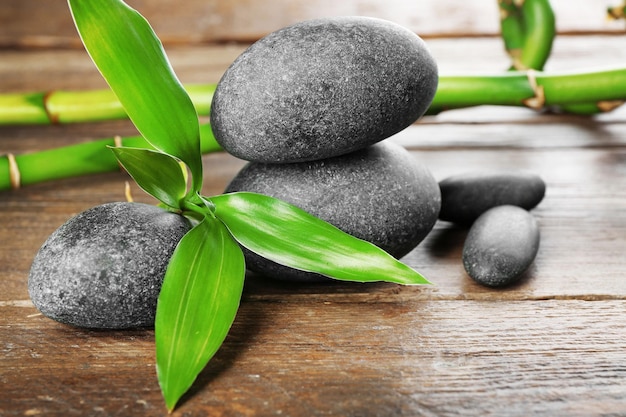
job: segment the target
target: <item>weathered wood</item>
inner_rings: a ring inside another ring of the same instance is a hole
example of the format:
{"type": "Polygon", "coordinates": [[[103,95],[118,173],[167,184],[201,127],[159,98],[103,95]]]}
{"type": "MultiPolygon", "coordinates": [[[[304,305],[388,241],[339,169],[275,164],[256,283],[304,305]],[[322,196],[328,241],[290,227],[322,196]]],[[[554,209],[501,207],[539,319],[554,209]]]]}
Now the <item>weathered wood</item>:
{"type": "MultiPolygon", "coordinates": [[[[325,415],[394,416],[435,415],[439,416],[620,415],[626,405],[625,306],[623,301],[548,300],[544,301],[433,301],[405,295],[406,289],[399,289],[397,297],[380,300],[375,289],[358,301],[321,296],[306,300],[283,291],[279,300],[266,300],[248,290],[230,335],[217,356],[199,377],[199,382],[174,415],[183,416],[231,416],[260,415],[319,416],[325,415]]],[[[3,416],[52,415],[163,415],[163,405],[154,375],[153,333],[149,331],[119,332],[96,332],[72,329],[47,320],[28,307],[3,308],[12,318],[10,325],[0,325],[0,338],[5,341],[1,358],[3,388],[0,400],[0,412],[3,416]]]]}
{"type": "MultiPolygon", "coordinates": [[[[1,92],[47,91],[57,89],[71,90],[80,89],[106,88],[106,84],[84,50],[39,50],[28,53],[17,51],[0,49],[1,92]],[[71,70],[74,76],[68,77],[65,72],[71,70]]],[[[497,38],[478,38],[474,39],[460,38],[453,41],[446,39],[428,39],[426,43],[437,61],[441,75],[461,74],[496,73],[507,69],[511,62],[504,51],[501,40],[497,38]]],[[[556,40],[551,57],[546,66],[547,71],[561,71],[590,70],[607,67],[621,67],[626,61],[626,51],[623,38],[612,36],[563,36],[556,40]]],[[[217,83],[226,68],[248,46],[239,44],[218,46],[169,45],[165,48],[179,78],[185,83],[217,83]]]]}
{"type": "MultiPolygon", "coordinates": [[[[21,51],[0,50],[0,72],[3,76],[0,86],[2,92],[47,91],[57,89],[73,90],[82,89],[107,88],[107,85],[84,50],[41,50],[28,54],[21,51]],[[74,75],[69,77],[65,74],[70,70],[74,75]]],[[[170,60],[182,82],[189,83],[217,83],[226,68],[246,47],[241,45],[231,46],[184,46],[180,47],[174,46],[166,48],[170,60]]]]}
{"type": "MultiPolygon", "coordinates": [[[[534,210],[543,233],[538,258],[524,280],[510,288],[496,290],[479,287],[463,272],[460,257],[465,231],[440,222],[430,236],[404,259],[436,283],[431,287],[404,287],[387,284],[296,285],[249,275],[241,308],[227,341],[177,410],[174,416],[321,415],[363,416],[412,415],[584,416],[623,415],[626,411],[626,280],[626,138],[625,109],[595,118],[540,115],[528,110],[486,107],[449,112],[426,118],[392,139],[404,145],[440,179],[453,174],[481,168],[526,169],[542,175],[549,186],[545,200],[534,210]]],[[[74,329],[42,317],[28,300],[27,277],[32,258],[47,236],[72,215],[97,204],[124,199],[125,173],[117,172],[29,186],[0,196],[0,416],[136,415],[166,415],[155,373],[153,331],[145,330],[112,332],[74,329]]],[[[99,88],[105,85],[82,50],[76,50],[0,51],[0,91],[33,91],[61,88],[99,88]]],[[[121,134],[135,134],[135,129],[127,120],[88,125],[0,127],[0,152],[27,152],[121,134]]],[[[476,72],[507,67],[497,39],[429,40],[443,70],[476,72]]],[[[184,82],[214,82],[244,46],[168,46],[175,70],[184,82]]],[[[624,58],[621,38],[609,37],[568,37],[551,63],[561,69],[610,64],[624,58]]],[[[223,153],[204,156],[206,195],[219,194],[244,162],[223,153]]],[[[135,184],[131,186],[136,201],[153,202],[135,184]]]]}
{"type": "MultiPolygon", "coordinates": [[[[428,37],[493,36],[499,34],[499,16],[496,0],[474,2],[447,0],[407,2],[403,0],[349,0],[340,2],[328,0],[271,0],[260,2],[246,0],[232,1],[208,0],[186,0],[183,6],[170,0],[146,1],[127,1],[146,16],[165,43],[193,43],[239,41],[248,42],[287,25],[306,19],[340,15],[363,15],[391,20],[407,27],[419,34],[428,37]]],[[[4,0],[0,13],[0,46],[15,47],[39,47],[62,46],[79,47],[80,43],[72,24],[66,2],[62,0],[47,0],[44,7],[39,0],[4,0]]],[[[624,33],[623,22],[606,20],[606,9],[610,3],[588,1],[572,3],[568,0],[551,0],[557,19],[557,30],[561,33],[624,33]]]]}

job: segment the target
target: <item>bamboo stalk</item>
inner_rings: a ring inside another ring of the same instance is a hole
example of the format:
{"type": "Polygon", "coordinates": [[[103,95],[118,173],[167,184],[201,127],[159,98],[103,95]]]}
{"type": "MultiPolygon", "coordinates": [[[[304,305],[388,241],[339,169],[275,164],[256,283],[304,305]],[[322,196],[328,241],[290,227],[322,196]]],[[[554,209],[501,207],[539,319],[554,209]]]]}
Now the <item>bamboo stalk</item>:
{"type": "MultiPolygon", "coordinates": [[[[607,110],[621,103],[626,97],[626,68],[618,68],[591,72],[554,73],[529,71],[512,71],[493,75],[449,76],[441,77],[437,92],[427,114],[433,114],[450,109],[483,105],[524,106],[537,110],[561,108],[565,106],[588,106],[592,103],[607,110]]],[[[0,191],[20,186],[75,176],[119,170],[117,162],[107,147],[116,145],[114,139],[109,138],[98,141],[38,152],[19,155],[6,155],[0,157],[0,191]],[[21,177],[16,182],[16,176],[21,177]]],[[[202,124],[201,130],[202,153],[214,152],[221,149],[217,143],[208,124],[202,124]]],[[[123,146],[148,147],[146,141],[140,137],[129,137],[122,140],[123,146]]]]}
{"type": "Polygon", "coordinates": [[[6,94],[0,95],[0,125],[15,124],[47,124],[49,119],[46,111],[46,107],[44,98],[45,94],[41,93],[31,93],[21,94],[18,93],[14,94],[6,94]]]}
{"type": "MultiPolygon", "coordinates": [[[[108,120],[123,119],[127,117],[126,113],[114,94],[111,90],[67,91],[58,90],[43,93],[11,94],[0,95],[0,125],[44,124],[57,124],[104,121],[108,120]]],[[[193,102],[199,114],[208,114],[216,84],[192,84],[185,87],[193,102]]]]}
{"type": "Polygon", "coordinates": [[[539,110],[559,108],[575,104],[579,105],[589,103],[601,104],[608,102],[622,101],[626,99],[626,67],[588,72],[579,72],[559,73],[532,71],[512,71],[494,75],[447,76],[441,77],[438,89],[428,113],[435,114],[445,110],[483,105],[523,106],[539,110]]]}
{"type": "MultiPolygon", "coordinates": [[[[596,71],[584,71],[568,73],[533,72],[540,86],[545,84],[547,98],[544,106],[529,105],[525,102],[535,96],[535,90],[528,80],[528,72],[514,71],[489,75],[442,75],[439,79],[439,85],[432,104],[427,114],[435,114],[445,110],[482,105],[525,106],[541,110],[554,107],[565,108],[574,103],[581,109],[598,108],[602,111],[611,110],[603,103],[626,100],[626,67],[596,71]]],[[[55,118],[58,123],[87,122],[107,120],[113,115],[117,118],[125,117],[123,110],[115,98],[109,95],[103,90],[99,91],[65,92],[53,101],[55,118]],[[71,104],[74,97],[79,97],[74,105],[57,105],[59,101],[71,104]],[[119,106],[119,110],[102,110],[106,114],[98,113],[98,109],[113,109],[119,106]],[[87,103],[88,109],[78,110],[87,103]],[[102,98],[105,102],[99,103],[96,98],[102,98]]],[[[24,94],[18,99],[16,94],[0,96],[0,124],[15,124],[36,123],[52,123],[49,119],[42,120],[41,114],[48,114],[37,94],[24,94]],[[19,101],[24,107],[19,111],[6,106],[19,101]]],[[[205,116],[209,114],[212,95],[216,84],[186,86],[199,114],[205,116]]]]}
{"type": "MultiPolygon", "coordinates": [[[[113,153],[108,147],[115,146],[124,146],[142,148],[152,148],[142,136],[132,136],[123,138],[110,138],[31,153],[16,155],[9,154],[0,156],[0,191],[47,181],[55,180],[84,175],[117,171],[120,167],[113,153]]],[[[209,124],[200,125],[201,149],[203,153],[220,151],[222,147],[216,142],[209,124]]]]}

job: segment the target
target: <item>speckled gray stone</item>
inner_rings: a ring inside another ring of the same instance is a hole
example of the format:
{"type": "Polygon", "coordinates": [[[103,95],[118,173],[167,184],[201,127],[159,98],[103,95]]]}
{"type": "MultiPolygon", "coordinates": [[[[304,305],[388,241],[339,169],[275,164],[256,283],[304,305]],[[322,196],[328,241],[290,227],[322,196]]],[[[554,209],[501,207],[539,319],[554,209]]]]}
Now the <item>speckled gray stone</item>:
{"type": "Polygon", "coordinates": [[[538,251],[540,239],[540,232],[535,218],[527,211],[516,206],[505,205],[490,209],[481,215],[474,223],[470,229],[465,241],[462,254],[463,264],[469,276],[479,283],[491,287],[499,287],[509,285],[516,281],[528,268],[534,260],[538,251]]]}
{"type": "MultiPolygon", "coordinates": [[[[399,145],[386,141],[350,154],[319,161],[284,164],[247,163],[227,187],[226,192],[249,191],[264,194],[289,202],[355,236],[373,243],[396,257],[402,257],[418,245],[430,231],[436,222],[440,206],[440,196],[438,184],[426,167],[418,162],[413,155],[399,145]]],[[[299,271],[276,264],[246,251],[246,260],[249,269],[271,277],[294,280],[321,280],[319,275],[299,271]]]]}
{"type": "Polygon", "coordinates": [[[81,327],[115,329],[153,326],[158,296],[167,265],[178,242],[191,226],[183,217],[146,204],[118,202],[101,205],[85,211],[72,218],[51,234],[36,255],[29,274],[28,287],[31,299],[37,308],[46,316],[63,323],[81,327]]]}
{"type": "Polygon", "coordinates": [[[517,171],[486,170],[455,175],[445,179],[440,182],[442,205],[439,219],[463,225],[469,225],[488,209],[502,205],[514,205],[529,210],[538,205],[542,200],[545,194],[546,184],[538,175],[529,172],[517,171]]]}
{"type": "Polygon", "coordinates": [[[219,82],[212,101],[211,122],[216,139],[226,151],[245,160],[270,163],[296,162],[322,159],[347,153],[378,142],[407,127],[421,117],[429,106],[437,88],[438,76],[436,63],[421,38],[402,26],[381,19],[345,16],[304,21],[272,33],[252,45],[233,62],[219,82]]]}

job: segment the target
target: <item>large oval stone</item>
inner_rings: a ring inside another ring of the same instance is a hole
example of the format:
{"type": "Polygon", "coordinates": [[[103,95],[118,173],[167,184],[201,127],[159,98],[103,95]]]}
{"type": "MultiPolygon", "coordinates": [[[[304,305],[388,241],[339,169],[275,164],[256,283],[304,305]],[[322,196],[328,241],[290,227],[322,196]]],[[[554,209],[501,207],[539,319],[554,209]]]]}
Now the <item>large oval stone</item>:
{"type": "Polygon", "coordinates": [[[468,275],[477,282],[487,286],[498,287],[512,284],[524,273],[534,260],[539,249],[540,233],[536,220],[528,211],[516,206],[505,205],[493,208],[482,214],[471,227],[465,241],[462,254],[463,263],[468,275]]]}
{"type": "Polygon", "coordinates": [[[458,224],[469,225],[488,209],[502,205],[514,205],[529,210],[538,205],[545,195],[546,185],[542,178],[535,174],[521,171],[508,171],[487,170],[455,175],[440,181],[442,205],[439,217],[441,220],[453,222],[458,224]]]}
{"type": "Polygon", "coordinates": [[[380,141],[404,129],[422,116],[429,106],[437,88],[438,76],[436,63],[421,38],[407,29],[385,20],[363,17],[334,17],[301,22],[272,33],[253,44],[232,63],[219,82],[212,101],[211,122],[216,139],[226,151],[245,160],[270,163],[296,162],[321,159],[348,153],[380,141]]]}
{"type": "MultiPolygon", "coordinates": [[[[226,192],[245,191],[261,193],[289,202],[355,236],[373,243],[399,259],[418,245],[430,231],[435,224],[440,207],[440,194],[437,182],[426,167],[422,165],[406,150],[398,145],[385,141],[354,153],[324,160],[289,164],[248,163],[238,174],[227,187],[226,192]]],[[[318,280],[320,276],[281,266],[247,251],[246,260],[249,269],[272,277],[299,280],[318,280]]]]}
{"type": "Polygon", "coordinates": [[[167,265],[179,240],[191,228],[186,218],[147,204],[119,202],[101,205],[85,211],[70,219],[50,235],[36,255],[29,274],[28,287],[31,299],[37,308],[46,316],[63,323],[81,327],[115,329],[153,326],[157,300],[167,265]]]}

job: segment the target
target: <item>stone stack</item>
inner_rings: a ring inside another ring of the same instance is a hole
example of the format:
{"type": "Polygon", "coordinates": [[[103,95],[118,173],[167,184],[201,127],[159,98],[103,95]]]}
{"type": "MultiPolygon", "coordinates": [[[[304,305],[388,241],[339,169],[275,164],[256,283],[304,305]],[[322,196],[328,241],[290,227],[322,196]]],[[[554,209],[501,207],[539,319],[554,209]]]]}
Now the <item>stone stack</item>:
{"type": "MultiPolygon", "coordinates": [[[[218,84],[212,104],[211,123],[216,139],[227,152],[249,162],[227,187],[226,192],[246,191],[262,193],[289,202],[351,234],[375,244],[397,257],[407,255],[430,231],[438,218],[441,202],[439,186],[428,170],[403,148],[385,140],[418,120],[428,108],[436,91],[438,79],[437,66],[425,44],[416,34],[391,22],[366,17],[338,17],[305,21],[276,31],[255,43],[233,62],[218,84]]],[[[245,257],[249,269],[279,278],[302,280],[320,280],[319,276],[281,266],[248,252],[245,257]]]]}

